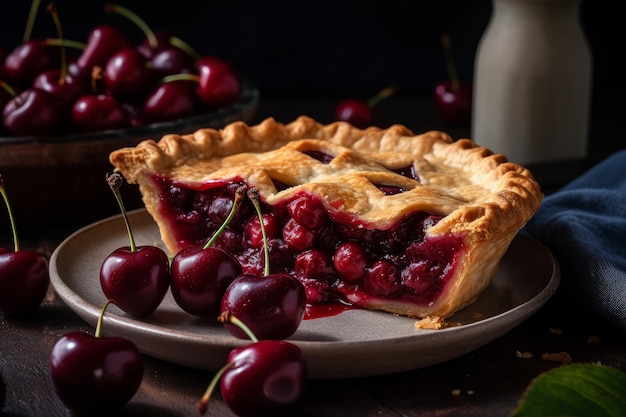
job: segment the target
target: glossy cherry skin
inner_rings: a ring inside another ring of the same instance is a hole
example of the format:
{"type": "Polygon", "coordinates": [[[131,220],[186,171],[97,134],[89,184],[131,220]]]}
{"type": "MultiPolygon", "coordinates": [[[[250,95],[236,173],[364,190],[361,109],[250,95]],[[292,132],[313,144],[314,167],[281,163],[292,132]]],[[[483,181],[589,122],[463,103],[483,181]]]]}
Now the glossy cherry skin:
{"type": "Polygon", "coordinates": [[[240,417],[256,417],[292,415],[305,393],[307,373],[306,364],[301,351],[296,345],[285,341],[265,340],[232,350],[229,355],[228,362],[233,366],[225,372],[220,382],[220,387],[222,398],[231,410],[240,417]]]}
{"type": "Polygon", "coordinates": [[[222,249],[214,247],[205,248],[197,246],[188,246],[177,253],[172,262],[171,269],[171,292],[176,302],[184,311],[197,316],[218,316],[220,309],[221,301],[226,289],[234,279],[242,273],[241,264],[231,255],[222,249]]]}
{"type": "Polygon", "coordinates": [[[193,73],[196,64],[189,54],[179,48],[172,46],[167,46],[158,51],[151,57],[150,61],[152,69],[156,73],[156,77],[161,78],[172,74],[193,73]]]}
{"type": "Polygon", "coordinates": [[[142,381],[144,365],[142,357],[135,344],[126,338],[118,337],[96,337],[85,333],[71,332],[61,337],[55,344],[49,356],[49,372],[58,398],[71,410],[83,413],[116,409],[124,405],[135,395],[142,381]]]}
{"type": "Polygon", "coordinates": [[[48,69],[60,67],[60,53],[58,47],[46,44],[43,39],[33,39],[18,46],[5,58],[5,69],[6,75],[12,84],[19,88],[26,88],[31,86],[35,77],[42,72],[48,69]]]}
{"type": "MultiPolygon", "coordinates": [[[[252,332],[259,340],[268,339],[285,339],[291,336],[298,328],[303,318],[306,307],[306,292],[303,284],[293,276],[283,273],[278,273],[265,276],[259,276],[251,274],[242,274],[233,281],[225,292],[221,305],[221,312],[228,311],[248,326],[252,332]]],[[[233,336],[243,339],[249,338],[238,326],[225,322],[224,326],[233,336]]]]}
{"type": "Polygon", "coordinates": [[[61,81],[61,69],[49,69],[39,74],[33,81],[33,86],[46,91],[52,95],[59,103],[63,108],[70,108],[77,99],[89,92],[89,85],[86,79],[68,74],[67,73],[62,83],[61,81]]]}
{"type": "Polygon", "coordinates": [[[155,246],[138,246],[135,251],[131,251],[129,247],[118,248],[105,258],[100,270],[100,282],[102,290],[106,297],[122,310],[131,315],[138,318],[145,317],[153,313],[159,306],[169,288],[170,278],[169,259],[163,250],[155,246]]]}
{"type": "Polygon", "coordinates": [[[238,76],[230,65],[221,59],[216,57],[202,57],[195,62],[198,70],[199,82],[197,89],[197,93],[202,102],[209,107],[214,108],[226,107],[236,102],[240,96],[242,88],[241,81],[238,76]]]}
{"type": "Polygon", "coordinates": [[[23,91],[7,103],[3,110],[3,119],[6,130],[13,135],[31,135],[36,136],[56,133],[60,129],[62,121],[62,113],[61,108],[56,99],[49,93],[39,88],[30,88],[23,91]]]}
{"type": "Polygon", "coordinates": [[[135,48],[125,48],[114,53],[107,62],[104,71],[104,77],[107,89],[111,95],[123,101],[126,100],[134,101],[143,98],[155,79],[154,73],[150,67],[148,59],[135,48]]]}
{"type": "Polygon", "coordinates": [[[109,95],[87,95],[79,97],[72,106],[71,121],[73,128],[78,131],[94,131],[116,129],[131,126],[131,121],[129,115],[122,104],[116,99],[110,96],[109,95]]]}
{"type": "Polygon", "coordinates": [[[364,129],[374,124],[374,114],[372,108],[364,101],[353,99],[347,99],[340,102],[335,109],[335,115],[334,113],[335,120],[347,122],[358,128],[364,129]]]}
{"type": "Polygon", "coordinates": [[[470,123],[471,119],[472,87],[470,83],[460,82],[458,90],[453,89],[451,81],[445,81],[437,85],[434,92],[434,100],[437,112],[442,120],[446,123],[458,125],[470,123]]]}
{"type": "Polygon", "coordinates": [[[49,283],[49,273],[47,261],[43,255],[35,251],[26,250],[10,251],[0,248],[0,310],[6,314],[19,314],[32,312],[38,308],[46,295],[49,283]]]}
{"type": "Polygon", "coordinates": [[[75,67],[79,74],[84,76],[91,77],[91,73],[94,66],[98,66],[104,68],[112,55],[118,51],[123,49],[132,47],[132,43],[127,38],[120,30],[113,26],[105,25],[100,25],[93,28],[89,34],[86,46],[77,60],[75,67]]]}
{"type": "Polygon", "coordinates": [[[151,122],[156,121],[163,121],[174,120],[190,116],[196,113],[198,106],[198,102],[194,87],[194,83],[191,81],[178,80],[160,84],[147,96],[143,106],[143,114],[146,120],[151,122]]]}

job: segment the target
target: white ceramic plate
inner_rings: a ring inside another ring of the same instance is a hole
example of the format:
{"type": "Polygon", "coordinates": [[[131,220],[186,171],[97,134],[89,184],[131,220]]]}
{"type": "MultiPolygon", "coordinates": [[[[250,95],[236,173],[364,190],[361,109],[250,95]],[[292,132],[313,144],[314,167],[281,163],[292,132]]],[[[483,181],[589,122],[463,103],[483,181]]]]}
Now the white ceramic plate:
{"type": "MultiPolygon", "coordinates": [[[[378,375],[416,369],[453,359],[489,343],[514,328],[538,310],[554,294],[560,279],[559,267],[553,255],[540,243],[521,235],[515,238],[503,259],[492,283],[475,303],[457,313],[448,321],[459,322],[460,326],[437,330],[417,330],[414,326],[416,320],[384,313],[359,310],[349,310],[334,316],[303,321],[299,330],[289,339],[303,349],[311,378],[342,378],[378,375]]],[[[144,354],[193,368],[215,371],[224,366],[229,350],[250,342],[234,338],[214,319],[194,317],[181,310],[169,293],[156,312],[147,319],[135,319],[113,306],[108,307],[103,324],[103,334],[127,337],[134,341],[144,354]]],[[[115,249],[128,244],[128,238],[122,216],[116,216],[99,221],[72,234],[52,254],[50,262],[51,282],[60,298],[90,325],[95,326],[102,307],[106,300],[99,285],[99,269],[104,258],[115,249]]],[[[162,245],[156,224],[144,209],[128,213],[137,245],[150,244],[162,245]]]]}

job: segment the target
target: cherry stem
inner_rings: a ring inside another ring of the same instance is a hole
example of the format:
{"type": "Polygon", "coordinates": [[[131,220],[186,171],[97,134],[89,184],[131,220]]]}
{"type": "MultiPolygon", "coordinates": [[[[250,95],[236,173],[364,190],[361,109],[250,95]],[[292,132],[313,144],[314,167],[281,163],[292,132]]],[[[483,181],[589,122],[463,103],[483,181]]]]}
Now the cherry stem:
{"type": "Polygon", "coordinates": [[[21,103],[19,102],[17,93],[10,85],[5,82],[1,80],[0,81],[0,85],[4,90],[8,92],[11,97],[11,100],[15,103],[13,104],[17,107],[21,106],[21,103]]]}
{"type": "Polygon", "coordinates": [[[235,362],[229,362],[220,369],[214,376],[210,383],[205,392],[199,401],[196,406],[197,409],[200,414],[205,414],[208,407],[208,403],[213,392],[219,381],[225,372],[233,366],[235,362]]]}
{"type": "Polygon", "coordinates": [[[460,89],[460,85],[453,56],[451,49],[451,44],[449,35],[445,32],[442,36],[442,42],[446,59],[447,66],[450,79],[451,83],[451,87],[454,92],[458,92],[460,89]]]}
{"type": "Polygon", "coordinates": [[[103,79],[103,72],[102,67],[96,65],[92,67],[91,78],[91,85],[92,91],[95,95],[97,93],[98,89],[97,85],[97,81],[103,79]]]}
{"type": "Polygon", "coordinates": [[[228,310],[223,311],[218,317],[218,321],[222,323],[229,323],[234,325],[238,327],[245,332],[249,339],[254,343],[258,342],[258,338],[256,336],[248,326],[234,315],[228,310]]]}
{"type": "Polygon", "coordinates": [[[164,83],[176,81],[189,81],[200,82],[200,77],[196,74],[183,73],[179,74],[174,74],[168,75],[164,77],[161,79],[161,83],[164,83]]]}
{"type": "Polygon", "coordinates": [[[205,245],[204,248],[209,248],[213,244],[228,225],[232,219],[235,215],[238,208],[245,195],[247,187],[244,183],[236,189],[235,196],[234,195],[233,205],[228,216],[222,224],[216,231],[210,239],[205,245]]]}
{"type": "Polygon", "coordinates": [[[101,310],[101,312],[98,319],[95,331],[95,337],[101,337],[101,332],[104,314],[108,306],[113,303],[113,301],[109,299],[104,305],[101,310]]]}
{"type": "Polygon", "coordinates": [[[106,3],[104,7],[105,8],[105,12],[110,13],[112,12],[117,13],[127,18],[137,25],[144,33],[148,41],[151,48],[155,50],[158,46],[158,42],[156,37],[154,33],[147,23],[138,15],[131,10],[117,4],[106,3]]]}
{"type": "Polygon", "coordinates": [[[36,17],[37,12],[39,8],[40,0],[34,0],[32,1],[27,23],[23,37],[23,44],[29,41],[32,35],[32,31],[36,17]]]}
{"type": "Polygon", "coordinates": [[[265,277],[270,275],[269,252],[269,248],[267,236],[265,228],[259,200],[259,192],[258,188],[252,188],[248,190],[248,196],[254,206],[258,216],[264,244],[264,254],[265,258],[264,273],[265,277]]]}
{"type": "Polygon", "coordinates": [[[116,198],[122,214],[126,227],[130,243],[130,248],[131,252],[136,252],[136,246],[135,242],[124,204],[119,189],[123,182],[123,176],[119,172],[115,172],[107,177],[107,181],[116,198]]]}
{"type": "Polygon", "coordinates": [[[78,41],[64,39],[56,38],[48,38],[43,40],[44,44],[54,46],[63,46],[83,50],[85,49],[86,45],[85,43],[78,41]]]}
{"type": "Polygon", "coordinates": [[[178,37],[172,36],[168,39],[171,45],[176,47],[184,51],[195,60],[199,59],[201,56],[196,50],[187,43],[178,37]]]}
{"type": "Polygon", "coordinates": [[[65,43],[63,42],[64,36],[63,37],[62,27],[55,4],[51,2],[47,5],[47,10],[51,15],[55,25],[59,39],[61,40],[60,48],[61,54],[61,65],[59,81],[59,85],[65,84],[67,73],[67,60],[66,56],[65,43]]]}
{"type": "Polygon", "coordinates": [[[4,179],[0,173],[0,194],[2,194],[8,213],[10,221],[12,231],[13,235],[14,247],[14,251],[17,252],[19,251],[19,244],[16,226],[13,214],[9,200],[4,184],[4,179]]]}
{"type": "Polygon", "coordinates": [[[368,107],[372,108],[384,99],[394,94],[398,91],[397,87],[393,86],[391,86],[382,90],[370,98],[367,102],[368,107]]]}

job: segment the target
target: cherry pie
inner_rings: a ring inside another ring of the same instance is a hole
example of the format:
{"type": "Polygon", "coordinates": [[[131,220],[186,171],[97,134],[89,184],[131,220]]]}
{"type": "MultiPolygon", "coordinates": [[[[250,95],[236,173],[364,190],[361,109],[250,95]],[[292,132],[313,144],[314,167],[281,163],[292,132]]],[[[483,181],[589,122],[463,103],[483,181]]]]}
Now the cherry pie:
{"type": "MultiPolygon", "coordinates": [[[[309,304],[340,303],[418,318],[430,316],[447,317],[474,301],[488,285],[512,239],[536,211],[543,196],[530,171],[465,139],[453,141],[447,134],[433,130],[416,136],[404,126],[360,130],[342,121],[324,125],[304,116],[284,125],[270,118],[253,127],[237,121],[220,130],[202,129],[188,135],[166,135],[157,142],[149,139],[133,148],[120,149],[110,154],[110,161],[130,183],[138,183],[146,207],[158,225],[164,244],[173,253],[190,244],[204,245],[229,214],[235,189],[242,183],[259,190],[270,251],[271,271],[288,270],[305,284],[309,304]]],[[[243,205],[215,244],[229,251],[239,259],[245,272],[263,274],[263,242],[257,213],[249,202],[243,205]]]]}

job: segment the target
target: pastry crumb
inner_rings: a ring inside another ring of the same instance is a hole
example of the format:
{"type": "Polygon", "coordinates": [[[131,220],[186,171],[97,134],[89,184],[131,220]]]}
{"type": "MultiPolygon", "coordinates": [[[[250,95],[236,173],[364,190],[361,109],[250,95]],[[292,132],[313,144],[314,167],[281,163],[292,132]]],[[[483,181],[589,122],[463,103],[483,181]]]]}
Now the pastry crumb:
{"type": "Polygon", "coordinates": [[[587,340],[587,343],[597,343],[601,341],[600,337],[597,335],[590,335],[587,340]]]}
{"type": "Polygon", "coordinates": [[[484,315],[481,313],[477,312],[475,313],[470,317],[473,319],[481,319],[484,315]]]}
{"type": "Polygon", "coordinates": [[[462,326],[460,322],[445,322],[444,318],[439,316],[428,316],[423,318],[416,321],[415,326],[416,329],[436,330],[446,328],[462,326]]]}
{"type": "Polygon", "coordinates": [[[532,358],[533,356],[533,354],[529,352],[524,352],[516,351],[516,356],[519,358],[524,358],[524,359],[528,358],[532,358]]]}
{"type": "Polygon", "coordinates": [[[474,394],[474,390],[468,390],[467,393],[469,395],[473,395],[474,394]]]}
{"type": "Polygon", "coordinates": [[[461,394],[461,390],[459,389],[453,389],[451,392],[452,395],[457,396],[461,394]]]}
{"type": "Polygon", "coordinates": [[[564,331],[562,329],[558,328],[549,328],[549,331],[553,334],[560,334],[564,331]]]}
{"type": "Polygon", "coordinates": [[[556,353],[545,353],[542,355],[542,359],[550,361],[560,362],[564,365],[571,363],[572,361],[571,357],[568,352],[558,352],[556,353]]]}

